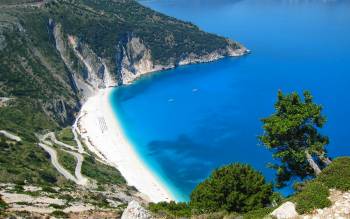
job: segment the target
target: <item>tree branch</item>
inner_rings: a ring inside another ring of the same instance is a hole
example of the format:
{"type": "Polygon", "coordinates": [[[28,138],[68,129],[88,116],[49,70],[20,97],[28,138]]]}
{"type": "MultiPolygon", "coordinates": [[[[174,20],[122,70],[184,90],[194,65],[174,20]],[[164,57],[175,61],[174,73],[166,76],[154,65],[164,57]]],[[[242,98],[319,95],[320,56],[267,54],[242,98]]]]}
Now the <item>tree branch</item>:
{"type": "Polygon", "coordinates": [[[315,175],[319,175],[321,172],[320,168],[319,167],[315,161],[314,161],[312,157],[307,150],[306,152],[305,150],[306,157],[309,164],[312,169],[314,170],[315,174],[315,175]]]}

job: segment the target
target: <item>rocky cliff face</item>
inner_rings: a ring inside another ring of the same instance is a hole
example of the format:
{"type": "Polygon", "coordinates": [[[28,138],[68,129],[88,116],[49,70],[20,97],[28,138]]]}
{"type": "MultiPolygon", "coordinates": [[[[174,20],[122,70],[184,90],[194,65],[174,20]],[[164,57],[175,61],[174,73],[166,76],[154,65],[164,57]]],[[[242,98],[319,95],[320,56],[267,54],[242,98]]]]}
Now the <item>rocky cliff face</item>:
{"type": "Polygon", "coordinates": [[[152,72],[174,68],[177,66],[198,63],[209,62],[230,56],[240,56],[249,52],[245,47],[232,41],[228,40],[225,48],[220,48],[212,52],[200,55],[192,52],[183,54],[180,59],[169,58],[166,64],[157,64],[155,59],[153,58],[151,49],[145,44],[141,38],[131,33],[126,34],[117,44],[116,48],[115,61],[113,57],[105,58],[101,58],[94,52],[88,44],[82,42],[75,36],[65,34],[61,25],[56,23],[52,20],[48,23],[52,28],[52,32],[55,40],[56,48],[60,54],[65,64],[72,74],[73,81],[77,91],[81,93],[84,99],[94,94],[98,89],[125,84],[129,84],[141,76],[152,72]]]}
{"type": "Polygon", "coordinates": [[[123,84],[128,84],[132,82],[139,77],[145,74],[157,71],[169,69],[174,68],[180,65],[185,65],[197,63],[201,63],[210,62],[226,57],[232,57],[246,55],[249,51],[245,47],[230,40],[227,40],[227,46],[223,49],[218,49],[210,53],[199,55],[195,53],[184,53],[179,60],[170,57],[166,64],[156,64],[152,56],[152,52],[143,42],[140,38],[132,34],[128,34],[125,38],[118,43],[117,48],[118,48],[116,56],[117,69],[116,73],[120,83],[123,84]]]}
{"type": "Polygon", "coordinates": [[[80,42],[78,38],[64,33],[61,24],[56,24],[51,18],[48,25],[52,28],[52,33],[54,38],[57,51],[60,53],[62,59],[66,66],[69,70],[71,74],[72,82],[77,92],[81,94],[82,101],[91,96],[95,94],[99,89],[118,85],[114,75],[111,73],[110,68],[107,64],[108,60],[103,59],[95,54],[92,50],[87,44],[80,42]]]}

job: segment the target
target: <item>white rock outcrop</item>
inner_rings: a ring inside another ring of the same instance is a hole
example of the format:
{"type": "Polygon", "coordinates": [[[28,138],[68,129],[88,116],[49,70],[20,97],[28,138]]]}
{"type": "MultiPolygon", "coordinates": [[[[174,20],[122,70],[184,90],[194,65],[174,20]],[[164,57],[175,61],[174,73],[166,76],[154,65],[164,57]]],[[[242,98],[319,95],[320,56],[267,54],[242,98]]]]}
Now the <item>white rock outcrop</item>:
{"type": "Polygon", "coordinates": [[[295,204],[291,202],[286,202],[272,212],[270,215],[278,219],[289,219],[296,218],[299,216],[297,212],[296,211],[295,204]]]}
{"type": "Polygon", "coordinates": [[[135,202],[134,200],[129,203],[127,208],[124,211],[122,215],[121,219],[153,219],[153,218],[149,212],[144,208],[136,201],[135,202]]]}
{"type": "Polygon", "coordinates": [[[210,53],[200,55],[195,53],[183,54],[181,60],[176,60],[175,58],[171,58],[168,60],[168,64],[158,64],[154,62],[151,51],[143,41],[132,33],[130,33],[123,38],[117,45],[118,51],[116,57],[117,69],[117,73],[120,80],[122,84],[129,84],[141,76],[149,73],[169,69],[175,68],[177,66],[190,64],[211,62],[229,56],[233,57],[237,56],[241,56],[250,52],[245,47],[241,45],[230,40],[227,40],[227,47],[216,50],[210,53]]]}

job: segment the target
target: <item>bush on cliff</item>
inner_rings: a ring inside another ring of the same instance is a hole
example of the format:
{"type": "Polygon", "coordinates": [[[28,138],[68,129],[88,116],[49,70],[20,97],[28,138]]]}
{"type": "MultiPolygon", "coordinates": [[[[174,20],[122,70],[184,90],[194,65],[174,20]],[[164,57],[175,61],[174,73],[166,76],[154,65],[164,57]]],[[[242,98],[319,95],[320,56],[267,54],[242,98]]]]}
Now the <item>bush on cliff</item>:
{"type": "Polygon", "coordinates": [[[149,206],[149,210],[153,212],[166,218],[173,218],[186,217],[190,217],[191,215],[191,209],[188,203],[182,202],[177,203],[173,201],[169,202],[167,202],[151,203],[149,206]]]}
{"type": "Polygon", "coordinates": [[[291,198],[296,204],[296,209],[300,214],[309,213],[316,209],[321,209],[329,206],[332,204],[328,198],[329,194],[329,189],[337,189],[342,191],[346,191],[350,190],[350,157],[339,157],[333,161],[330,165],[325,168],[316,179],[305,183],[302,187],[301,191],[291,198]]]}
{"type": "Polygon", "coordinates": [[[252,168],[251,166],[243,164],[233,164],[219,168],[214,171],[208,179],[198,185],[193,191],[191,195],[191,200],[190,204],[194,212],[199,213],[204,213],[221,211],[236,212],[241,213],[264,207],[270,204],[270,198],[272,195],[272,184],[266,183],[263,175],[252,168]]]}
{"type": "Polygon", "coordinates": [[[315,209],[321,209],[330,206],[331,204],[330,200],[328,199],[329,193],[329,192],[328,188],[321,183],[320,183],[316,181],[312,181],[308,183],[307,183],[304,188],[301,192],[296,194],[292,199],[296,204],[296,209],[299,214],[309,213],[315,209]]]}
{"type": "Polygon", "coordinates": [[[317,182],[318,181],[322,183],[330,189],[337,189],[343,191],[349,191],[350,189],[350,157],[337,157],[331,164],[325,168],[317,178],[317,182]]]}

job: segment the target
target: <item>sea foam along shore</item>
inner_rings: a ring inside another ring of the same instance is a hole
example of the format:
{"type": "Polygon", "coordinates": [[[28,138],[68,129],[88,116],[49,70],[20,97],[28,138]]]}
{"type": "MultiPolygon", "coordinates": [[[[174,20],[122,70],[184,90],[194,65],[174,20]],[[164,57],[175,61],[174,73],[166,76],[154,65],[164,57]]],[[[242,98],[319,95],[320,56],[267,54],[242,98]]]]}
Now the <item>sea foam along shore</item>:
{"type": "Polygon", "coordinates": [[[78,128],[81,135],[90,148],[104,157],[106,161],[117,167],[117,168],[125,178],[129,185],[134,186],[142,193],[146,195],[150,201],[154,202],[176,200],[158,178],[150,171],[139,157],[124,134],[111,106],[109,98],[112,88],[101,89],[95,96],[89,98],[82,107],[78,122],[78,128]]]}

